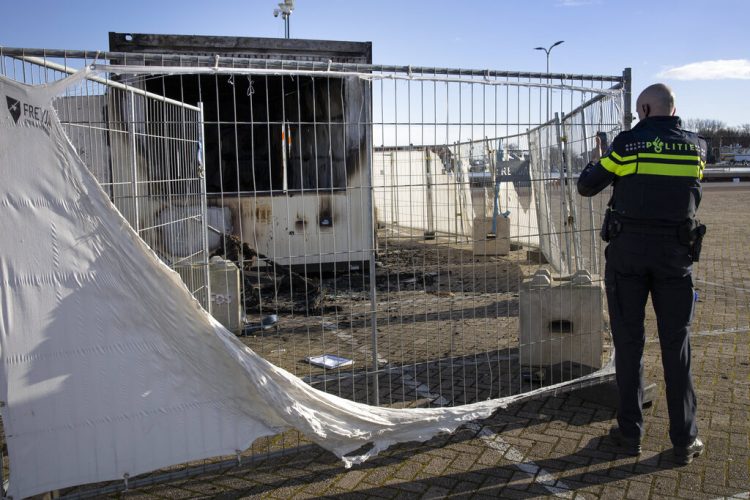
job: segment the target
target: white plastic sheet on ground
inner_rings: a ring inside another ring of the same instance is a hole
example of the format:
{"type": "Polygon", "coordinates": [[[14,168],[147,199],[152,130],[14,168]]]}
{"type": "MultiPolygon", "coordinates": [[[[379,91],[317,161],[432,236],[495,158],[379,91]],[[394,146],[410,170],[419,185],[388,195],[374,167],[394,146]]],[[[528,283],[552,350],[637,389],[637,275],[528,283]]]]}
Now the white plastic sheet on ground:
{"type": "Polygon", "coordinates": [[[83,72],[51,85],[31,87],[0,77],[0,349],[0,399],[10,461],[9,495],[18,498],[78,484],[117,479],[200,458],[232,454],[245,449],[256,439],[292,427],[343,459],[347,466],[362,461],[396,442],[421,441],[475,419],[485,417],[509,400],[494,400],[460,407],[433,409],[385,409],[359,404],[315,390],[293,375],[270,364],[243,345],[200,307],[174,272],[168,269],[127,224],[75,153],[51,107],[53,96],[87,75],[83,72]],[[343,457],[368,443],[374,446],[364,455],[343,457]]]}

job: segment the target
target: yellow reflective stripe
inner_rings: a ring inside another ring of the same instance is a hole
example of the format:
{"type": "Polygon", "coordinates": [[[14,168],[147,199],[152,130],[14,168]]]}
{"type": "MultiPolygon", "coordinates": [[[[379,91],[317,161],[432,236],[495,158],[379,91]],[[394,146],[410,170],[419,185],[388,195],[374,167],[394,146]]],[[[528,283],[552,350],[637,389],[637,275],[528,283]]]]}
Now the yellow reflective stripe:
{"type": "Polygon", "coordinates": [[[639,158],[662,159],[682,160],[693,161],[700,161],[700,155],[676,155],[670,154],[648,153],[639,153],[639,158]]]}
{"type": "Polygon", "coordinates": [[[614,162],[607,157],[604,157],[600,159],[600,164],[608,171],[612,173],[616,173],[617,168],[619,165],[614,162]]]}
{"type": "Polygon", "coordinates": [[[641,174],[660,175],[701,178],[701,169],[699,165],[682,165],[657,163],[638,162],[638,173],[641,174]]]}
{"type": "Polygon", "coordinates": [[[611,151],[609,156],[611,156],[618,160],[619,162],[623,163],[627,162],[634,161],[638,158],[636,157],[638,156],[634,155],[622,157],[614,151],[611,151]]]}
{"type": "Polygon", "coordinates": [[[622,176],[631,174],[635,173],[637,164],[635,161],[622,165],[613,161],[609,157],[605,157],[600,160],[600,164],[607,170],[612,173],[618,176],[622,176]]]}

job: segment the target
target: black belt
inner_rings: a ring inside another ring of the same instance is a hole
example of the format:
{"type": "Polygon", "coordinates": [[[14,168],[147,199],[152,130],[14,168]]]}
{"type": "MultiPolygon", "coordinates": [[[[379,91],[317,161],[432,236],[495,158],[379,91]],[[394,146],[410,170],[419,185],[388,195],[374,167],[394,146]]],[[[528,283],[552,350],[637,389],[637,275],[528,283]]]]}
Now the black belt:
{"type": "Polygon", "coordinates": [[[649,225],[626,223],[622,223],[620,233],[642,234],[651,235],[672,236],[676,237],[679,236],[679,226],[667,226],[649,225]]]}

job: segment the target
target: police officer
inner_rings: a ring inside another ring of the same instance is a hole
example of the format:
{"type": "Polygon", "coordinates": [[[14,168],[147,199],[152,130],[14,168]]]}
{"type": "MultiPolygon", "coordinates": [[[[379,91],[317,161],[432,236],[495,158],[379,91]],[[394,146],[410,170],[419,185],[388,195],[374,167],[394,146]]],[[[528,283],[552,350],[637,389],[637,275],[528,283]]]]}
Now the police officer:
{"type": "MultiPolygon", "coordinates": [[[[676,464],[687,464],[703,452],[704,446],[699,438],[696,423],[696,399],[691,376],[691,354],[688,334],[694,306],[694,293],[691,275],[692,262],[697,261],[705,228],[694,218],[701,199],[701,180],[706,156],[706,141],[696,134],[682,129],[679,117],[675,116],[674,97],[670,88],[662,84],[654,84],[645,89],[636,101],[639,124],[617,136],[601,158],[587,166],[581,174],[576,187],[582,196],[593,196],[612,184],[613,191],[601,236],[607,242],[605,281],[615,352],[616,378],[619,393],[618,426],[610,429],[610,438],[628,454],[640,455],[643,432],[642,400],[643,396],[643,355],[645,339],[645,306],[650,292],[656,316],[661,349],[670,424],[669,432],[676,464]]],[[[601,155],[601,145],[597,137],[597,156],[601,155]]]]}

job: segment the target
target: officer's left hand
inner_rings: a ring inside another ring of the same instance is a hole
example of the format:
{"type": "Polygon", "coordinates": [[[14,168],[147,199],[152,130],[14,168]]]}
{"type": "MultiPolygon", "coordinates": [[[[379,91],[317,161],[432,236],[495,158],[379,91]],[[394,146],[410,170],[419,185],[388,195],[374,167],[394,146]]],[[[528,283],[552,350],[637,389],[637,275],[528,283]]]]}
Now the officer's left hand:
{"type": "Polygon", "coordinates": [[[602,147],[601,138],[597,135],[595,138],[595,142],[596,144],[594,149],[592,150],[590,159],[591,163],[597,163],[601,159],[602,153],[602,147]]]}

